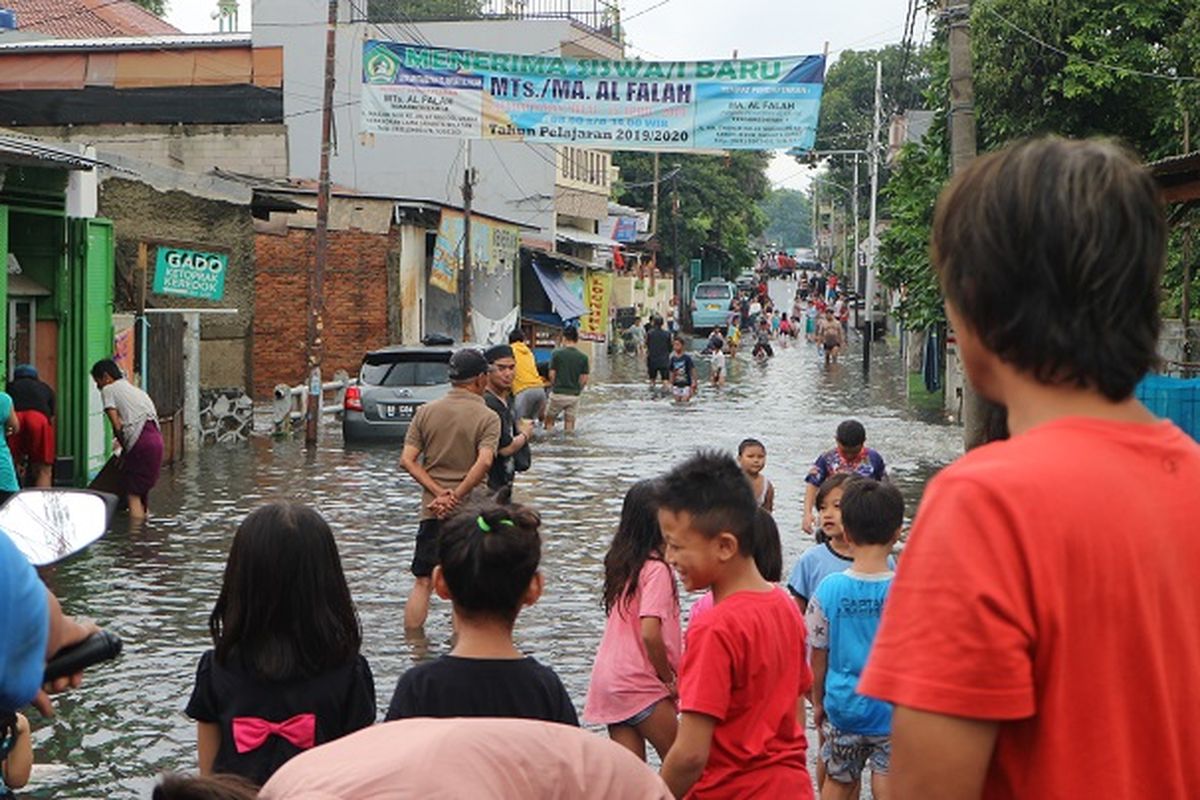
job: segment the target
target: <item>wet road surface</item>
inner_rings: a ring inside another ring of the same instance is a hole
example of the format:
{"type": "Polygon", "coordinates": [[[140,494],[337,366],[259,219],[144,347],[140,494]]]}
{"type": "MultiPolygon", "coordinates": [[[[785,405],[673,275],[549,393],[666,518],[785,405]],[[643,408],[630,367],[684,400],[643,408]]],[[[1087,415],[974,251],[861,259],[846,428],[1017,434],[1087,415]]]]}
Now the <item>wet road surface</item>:
{"type": "MultiPolygon", "coordinates": [[[[364,629],[364,652],[373,667],[381,717],[399,674],[414,661],[447,652],[451,632],[447,605],[435,600],[424,641],[406,641],[401,620],[420,493],[398,466],[398,446],[344,451],[337,426],[329,425],[315,454],[296,441],[259,439],[245,445],[209,446],[167,471],[152,498],[154,518],[139,528],[120,517],[109,535],[83,555],[59,568],[48,580],[69,612],[89,616],[123,636],[127,647],[120,661],[88,672],[83,689],[61,697],[55,723],[33,718],[38,769],[25,797],[147,797],[157,773],[195,769],[195,725],[183,715],[200,653],[209,646],[207,624],[234,529],[247,512],[270,499],[296,499],[316,506],[332,524],[364,629]]],[[[768,448],[766,474],[776,485],[776,517],[783,535],[786,572],[811,541],[799,531],[805,470],[817,453],[832,446],[835,425],[850,415],[865,423],[869,443],[883,454],[912,511],[928,478],[961,452],[961,430],[904,405],[904,380],[896,353],[877,346],[870,382],[863,379],[856,337],[842,365],[825,368],[814,346],[803,343],[777,349],[776,359],[762,368],[743,354],[730,361],[729,385],[718,391],[704,385],[698,400],[683,408],[650,394],[642,366],[631,356],[614,356],[584,397],[578,430],[572,438],[559,433],[536,443],[533,470],[518,476],[515,498],[532,504],[543,514],[545,593],[540,603],[519,616],[517,646],[555,668],[580,708],[604,618],[599,598],[603,561],[625,490],[636,480],[656,474],[700,446],[732,449],[747,435],[762,439],[768,448]]],[[[699,358],[703,386],[708,365],[699,358]]]]}

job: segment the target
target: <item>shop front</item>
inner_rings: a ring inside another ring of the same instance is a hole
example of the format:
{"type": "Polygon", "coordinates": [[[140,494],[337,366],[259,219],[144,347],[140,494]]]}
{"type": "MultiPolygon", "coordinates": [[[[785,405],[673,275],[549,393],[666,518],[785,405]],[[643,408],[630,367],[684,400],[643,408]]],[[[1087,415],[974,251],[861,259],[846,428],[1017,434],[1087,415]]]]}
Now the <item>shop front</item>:
{"type": "Polygon", "coordinates": [[[99,394],[90,377],[90,364],[113,354],[113,231],[110,222],[93,217],[96,204],[95,161],[77,154],[22,138],[0,136],[0,252],[5,255],[6,269],[0,271],[0,330],[6,331],[6,346],[0,349],[0,372],[8,382],[17,364],[34,364],[41,378],[55,389],[58,461],[55,480],[64,484],[83,485],[102,468],[111,450],[99,394]]]}

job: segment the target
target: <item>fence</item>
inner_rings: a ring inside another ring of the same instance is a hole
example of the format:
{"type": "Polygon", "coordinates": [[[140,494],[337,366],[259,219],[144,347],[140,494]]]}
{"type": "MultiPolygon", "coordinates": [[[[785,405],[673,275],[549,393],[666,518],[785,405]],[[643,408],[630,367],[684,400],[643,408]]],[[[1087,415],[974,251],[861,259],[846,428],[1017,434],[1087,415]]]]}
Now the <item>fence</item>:
{"type": "Polygon", "coordinates": [[[615,0],[444,0],[432,8],[424,9],[408,0],[368,0],[368,21],[375,23],[409,23],[413,22],[491,18],[528,20],[555,19],[574,21],[596,32],[614,39],[618,38],[619,9],[615,0]]]}

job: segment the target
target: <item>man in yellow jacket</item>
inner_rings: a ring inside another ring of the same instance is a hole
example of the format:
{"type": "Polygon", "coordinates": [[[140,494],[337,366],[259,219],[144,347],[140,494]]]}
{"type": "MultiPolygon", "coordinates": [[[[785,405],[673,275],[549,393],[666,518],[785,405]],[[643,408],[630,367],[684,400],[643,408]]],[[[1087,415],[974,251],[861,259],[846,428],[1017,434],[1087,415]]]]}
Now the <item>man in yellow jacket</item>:
{"type": "Polygon", "coordinates": [[[524,419],[539,420],[544,415],[546,403],[545,383],[538,371],[534,355],[527,343],[523,332],[518,327],[509,334],[509,342],[513,350],[516,366],[512,389],[513,396],[512,413],[517,420],[524,419]]]}

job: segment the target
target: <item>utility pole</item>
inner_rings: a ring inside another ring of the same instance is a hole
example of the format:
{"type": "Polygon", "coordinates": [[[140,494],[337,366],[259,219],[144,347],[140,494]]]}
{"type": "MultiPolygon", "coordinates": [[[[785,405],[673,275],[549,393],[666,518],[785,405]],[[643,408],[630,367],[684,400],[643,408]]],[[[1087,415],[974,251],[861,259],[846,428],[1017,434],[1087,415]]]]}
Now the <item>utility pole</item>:
{"type": "Polygon", "coordinates": [[[859,248],[860,244],[859,223],[859,155],[856,151],[854,155],[853,184],[852,211],[853,215],[853,238],[854,242],[853,259],[853,287],[856,294],[861,294],[862,289],[859,262],[859,248]]]}
{"type": "Polygon", "coordinates": [[[879,163],[880,133],[882,114],[882,62],[877,60],[874,105],[874,122],[871,151],[871,194],[869,224],[868,266],[866,280],[865,312],[866,316],[863,347],[863,376],[869,375],[870,353],[874,337],[875,264],[877,249],[876,233],[877,219],[877,203],[879,176],[879,163]]]}
{"type": "Polygon", "coordinates": [[[681,168],[680,165],[674,165],[671,177],[672,183],[672,224],[673,246],[674,276],[673,285],[676,308],[676,319],[679,326],[684,325],[684,309],[688,304],[681,298],[683,281],[678,236],[678,219],[680,210],[678,192],[678,175],[681,168]]]}
{"type": "Polygon", "coordinates": [[[335,76],[336,32],[338,13],[338,0],[328,0],[328,14],[324,77],[318,193],[314,239],[314,263],[308,281],[308,308],[309,314],[306,347],[309,372],[305,435],[305,445],[312,447],[317,444],[321,409],[322,388],[321,367],[323,350],[324,312],[324,273],[328,250],[328,223],[330,199],[330,162],[333,96],[335,76]]]}
{"type": "Polygon", "coordinates": [[[472,341],[474,334],[473,329],[471,293],[472,289],[472,244],[471,240],[473,188],[475,181],[474,171],[471,165],[471,139],[465,139],[465,163],[463,183],[461,188],[463,201],[464,221],[462,243],[461,273],[459,287],[461,293],[462,339],[464,343],[472,341]]]}
{"type": "MultiPolygon", "coordinates": [[[[974,93],[969,24],[970,0],[943,0],[943,16],[949,27],[950,111],[949,115],[951,162],[952,173],[957,173],[966,168],[977,155],[977,137],[974,104],[974,93]]],[[[1003,431],[1003,409],[988,402],[974,390],[963,370],[962,420],[965,449],[971,449],[1001,435],[1003,431]]]]}
{"type": "Polygon", "coordinates": [[[653,174],[652,199],[650,215],[650,232],[652,240],[658,232],[658,214],[659,194],[660,172],[660,155],[656,150],[653,155],[653,174]]]}

